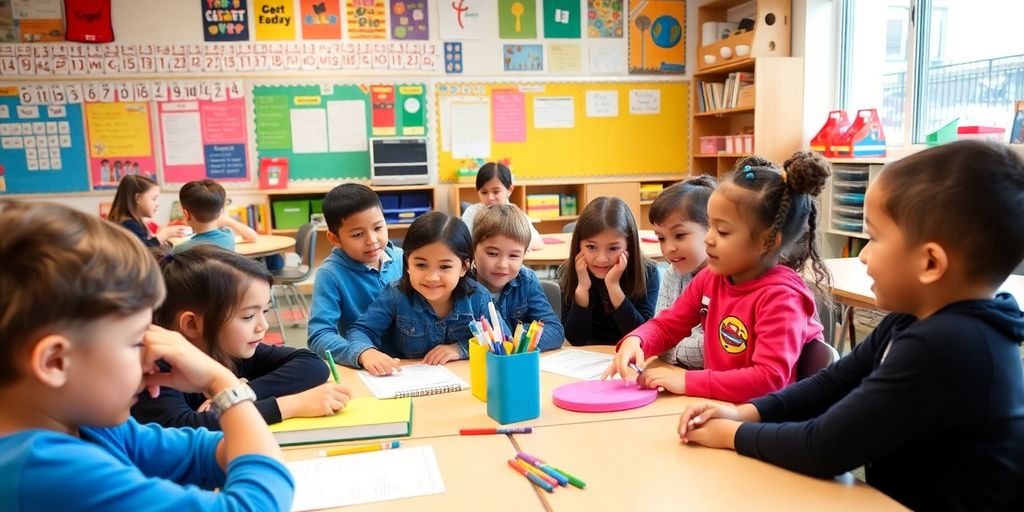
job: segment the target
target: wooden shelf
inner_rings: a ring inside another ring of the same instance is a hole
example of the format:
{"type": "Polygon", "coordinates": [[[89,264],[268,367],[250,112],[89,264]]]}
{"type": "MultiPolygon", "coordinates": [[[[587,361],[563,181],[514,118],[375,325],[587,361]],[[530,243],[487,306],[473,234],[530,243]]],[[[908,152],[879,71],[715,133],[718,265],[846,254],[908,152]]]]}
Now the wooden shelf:
{"type": "Polygon", "coordinates": [[[725,109],[695,113],[694,116],[698,117],[721,116],[738,113],[754,112],[755,108],[754,106],[743,107],[730,109],[725,109]]]}
{"type": "MultiPolygon", "coordinates": [[[[276,235],[297,235],[298,229],[293,228],[291,229],[271,229],[270,233],[276,235]]],[[[387,224],[387,228],[390,230],[403,230],[408,228],[411,223],[407,223],[405,224],[387,224]]],[[[327,232],[327,226],[321,226],[315,230],[319,232],[327,232]]]]}
{"type": "Polygon", "coordinates": [[[716,154],[696,154],[692,156],[695,158],[740,158],[750,156],[750,153],[718,153],[716,154]]]}
{"type": "Polygon", "coordinates": [[[742,59],[728,62],[720,65],[707,68],[694,73],[694,77],[700,78],[709,75],[722,74],[750,68],[751,70],[754,66],[755,59],[749,57],[742,59]]]}
{"type": "Polygon", "coordinates": [[[648,206],[652,204],[653,204],[654,200],[652,199],[650,200],[641,200],[640,203],[641,206],[648,206]]]}
{"type": "Polygon", "coordinates": [[[541,219],[530,217],[531,221],[538,222],[536,223],[545,222],[569,221],[578,219],[578,215],[568,215],[566,216],[562,216],[547,218],[541,218],[541,219]]]}

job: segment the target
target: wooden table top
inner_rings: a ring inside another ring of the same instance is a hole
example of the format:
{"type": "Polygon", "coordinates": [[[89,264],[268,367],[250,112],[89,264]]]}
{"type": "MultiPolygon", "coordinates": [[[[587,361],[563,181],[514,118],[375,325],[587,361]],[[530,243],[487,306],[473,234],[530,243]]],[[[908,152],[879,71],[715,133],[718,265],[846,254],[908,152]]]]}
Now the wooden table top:
{"type": "MultiPolygon", "coordinates": [[[[240,237],[236,236],[236,243],[235,252],[244,256],[254,257],[265,256],[277,253],[293,248],[296,243],[295,238],[281,235],[270,235],[260,234],[255,242],[246,242],[241,240],[240,237]]],[[[185,242],[189,238],[179,237],[169,239],[174,246],[185,242]]]]}

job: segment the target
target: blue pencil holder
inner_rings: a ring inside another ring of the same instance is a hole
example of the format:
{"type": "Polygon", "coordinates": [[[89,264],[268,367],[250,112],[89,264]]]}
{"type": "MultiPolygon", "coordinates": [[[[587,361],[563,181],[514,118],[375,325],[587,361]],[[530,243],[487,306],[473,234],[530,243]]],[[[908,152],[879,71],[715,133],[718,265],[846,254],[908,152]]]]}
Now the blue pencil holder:
{"type": "Polygon", "coordinates": [[[487,380],[487,415],[502,425],[538,418],[540,414],[540,389],[539,350],[511,355],[497,355],[491,352],[486,352],[487,380]]]}

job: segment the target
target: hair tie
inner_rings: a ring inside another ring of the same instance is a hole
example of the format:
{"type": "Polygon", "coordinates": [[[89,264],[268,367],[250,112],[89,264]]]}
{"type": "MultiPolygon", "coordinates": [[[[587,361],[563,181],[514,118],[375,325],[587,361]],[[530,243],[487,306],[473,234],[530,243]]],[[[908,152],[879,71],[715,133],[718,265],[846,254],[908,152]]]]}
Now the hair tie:
{"type": "Polygon", "coordinates": [[[787,171],[784,169],[780,169],[780,178],[783,183],[787,183],[788,175],[787,171]]]}
{"type": "Polygon", "coordinates": [[[743,169],[744,173],[744,178],[749,181],[754,181],[755,177],[755,175],[750,165],[745,165],[743,169]]]}
{"type": "Polygon", "coordinates": [[[162,263],[168,263],[174,261],[174,256],[173,252],[168,252],[162,259],[162,263]]]}

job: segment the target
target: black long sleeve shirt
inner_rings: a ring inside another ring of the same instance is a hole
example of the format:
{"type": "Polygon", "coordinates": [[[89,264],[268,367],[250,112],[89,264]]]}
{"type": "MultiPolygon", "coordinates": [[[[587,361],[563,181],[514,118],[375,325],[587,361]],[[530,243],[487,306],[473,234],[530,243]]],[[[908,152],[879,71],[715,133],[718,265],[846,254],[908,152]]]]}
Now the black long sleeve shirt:
{"type": "MultiPolygon", "coordinates": [[[[640,325],[653,317],[658,295],[660,280],[656,265],[650,262],[646,267],[646,291],[643,300],[635,301],[628,296],[617,308],[613,308],[604,281],[590,274],[591,284],[589,291],[589,306],[585,308],[578,305],[570,293],[570,300],[562,303],[561,316],[566,338],[573,346],[598,345],[614,345],[624,336],[640,325]]],[[[562,271],[576,271],[570,267],[563,267],[562,271]]]]}
{"type": "Polygon", "coordinates": [[[1017,346],[1024,337],[1024,318],[1012,296],[1001,294],[994,299],[955,302],[922,321],[906,314],[890,314],[854,352],[812,377],[752,402],[761,415],[761,423],[744,423],[735,436],[736,452],[810,475],[828,477],[865,465],[868,483],[914,510],[1024,510],[1024,371],[1017,346]]]}

